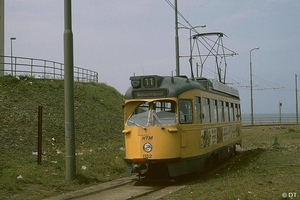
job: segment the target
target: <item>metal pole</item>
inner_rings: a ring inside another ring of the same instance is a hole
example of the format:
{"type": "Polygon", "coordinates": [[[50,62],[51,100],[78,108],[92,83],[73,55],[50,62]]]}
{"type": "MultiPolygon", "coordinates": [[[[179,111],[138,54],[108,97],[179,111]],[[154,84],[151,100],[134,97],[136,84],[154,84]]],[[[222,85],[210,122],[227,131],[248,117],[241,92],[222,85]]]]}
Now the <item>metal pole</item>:
{"type": "Polygon", "coordinates": [[[193,51],[192,46],[192,37],[191,39],[192,34],[191,34],[193,27],[191,28],[189,28],[189,38],[190,52],[190,58],[189,59],[191,71],[191,75],[194,80],[193,69],[193,63],[192,62],[193,58],[192,51],[193,51]]]}
{"type": "Polygon", "coordinates": [[[251,123],[252,127],[254,125],[253,114],[253,91],[252,76],[252,64],[251,57],[251,53],[253,50],[257,50],[260,48],[258,47],[251,49],[250,52],[250,87],[251,93],[250,91],[251,101],[251,123]]]}
{"type": "Polygon", "coordinates": [[[179,44],[178,27],[178,13],[177,4],[177,0],[174,0],[175,12],[175,49],[176,57],[175,55],[176,63],[176,76],[180,76],[180,72],[179,59],[179,44]]]}
{"type": "Polygon", "coordinates": [[[4,58],[5,52],[4,47],[5,47],[4,43],[5,41],[4,37],[5,39],[4,32],[5,34],[4,17],[5,17],[4,10],[4,0],[0,0],[0,76],[4,76],[4,70],[5,72],[4,63],[4,58]]]}
{"type": "Polygon", "coordinates": [[[64,70],[65,74],[64,78],[65,96],[65,134],[66,156],[66,180],[68,181],[74,179],[76,175],[76,171],[75,148],[75,141],[74,118],[74,76],[73,53],[73,38],[72,27],[71,0],[64,0],[64,18],[65,22],[64,39],[64,64],[65,68],[64,70]]]}
{"type": "Polygon", "coordinates": [[[17,39],[14,37],[12,37],[10,38],[11,42],[11,74],[13,77],[13,48],[12,41],[17,39]]]}
{"type": "Polygon", "coordinates": [[[38,106],[38,160],[37,158],[38,165],[41,165],[42,161],[42,111],[43,107],[42,106],[38,106]]]}
{"type": "Polygon", "coordinates": [[[281,123],[282,122],[281,117],[282,101],[280,99],[279,104],[279,123],[281,123]]]}
{"type": "Polygon", "coordinates": [[[296,94],[296,124],[298,124],[298,93],[297,84],[298,86],[297,81],[297,74],[295,74],[295,80],[296,94]]]}
{"type": "Polygon", "coordinates": [[[251,50],[250,52],[250,89],[251,93],[250,91],[251,101],[251,123],[252,127],[254,125],[253,118],[253,93],[252,78],[252,69],[251,54],[251,50]]]}

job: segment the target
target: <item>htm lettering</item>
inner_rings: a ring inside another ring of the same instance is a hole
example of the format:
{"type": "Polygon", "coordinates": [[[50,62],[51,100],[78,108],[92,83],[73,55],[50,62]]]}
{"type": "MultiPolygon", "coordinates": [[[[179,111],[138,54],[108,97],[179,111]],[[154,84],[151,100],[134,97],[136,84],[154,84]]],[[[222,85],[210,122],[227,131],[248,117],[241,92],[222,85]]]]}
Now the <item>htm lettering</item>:
{"type": "Polygon", "coordinates": [[[153,138],[153,136],[144,136],[143,135],[142,140],[152,140],[153,138]]]}

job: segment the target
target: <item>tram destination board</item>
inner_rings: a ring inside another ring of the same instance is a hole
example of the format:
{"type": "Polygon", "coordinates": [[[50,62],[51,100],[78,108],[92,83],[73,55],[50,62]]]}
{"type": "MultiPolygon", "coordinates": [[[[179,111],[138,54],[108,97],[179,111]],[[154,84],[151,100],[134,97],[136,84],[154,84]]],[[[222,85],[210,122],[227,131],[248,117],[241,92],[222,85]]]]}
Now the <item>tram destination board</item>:
{"type": "Polygon", "coordinates": [[[167,97],[167,91],[165,90],[145,90],[141,91],[134,91],[133,94],[133,98],[160,98],[167,97]]]}

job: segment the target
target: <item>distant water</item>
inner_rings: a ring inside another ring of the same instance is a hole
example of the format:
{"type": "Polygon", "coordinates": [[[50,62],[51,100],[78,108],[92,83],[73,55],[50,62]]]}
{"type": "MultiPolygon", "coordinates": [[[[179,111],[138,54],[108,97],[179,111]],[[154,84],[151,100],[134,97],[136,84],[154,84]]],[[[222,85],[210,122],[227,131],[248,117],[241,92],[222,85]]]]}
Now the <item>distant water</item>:
{"type": "MultiPolygon", "coordinates": [[[[253,121],[254,125],[265,124],[278,124],[282,123],[284,124],[288,123],[295,124],[296,122],[296,113],[281,113],[281,117],[279,114],[280,113],[274,114],[254,114],[253,117],[253,121]]],[[[251,124],[251,114],[242,114],[242,124],[244,125],[251,124]]],[[[299,116],[300,114],[298,114],[298,121],[300,124],[300,116],[299,116]]]]}

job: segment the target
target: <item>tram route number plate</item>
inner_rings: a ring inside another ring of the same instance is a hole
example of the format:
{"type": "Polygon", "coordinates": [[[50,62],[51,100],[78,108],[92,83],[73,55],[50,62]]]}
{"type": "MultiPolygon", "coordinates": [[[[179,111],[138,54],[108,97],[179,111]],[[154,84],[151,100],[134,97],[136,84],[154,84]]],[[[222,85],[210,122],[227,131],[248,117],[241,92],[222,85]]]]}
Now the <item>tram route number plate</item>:
{"type": "Polygon", "coordinates": [[[152,88],[155,87],[156,80],[155,77],[147,77],[143,79],[143,83],[144,87],[148,88],[152,88]]]}

